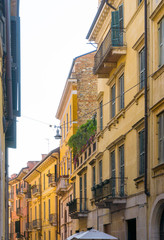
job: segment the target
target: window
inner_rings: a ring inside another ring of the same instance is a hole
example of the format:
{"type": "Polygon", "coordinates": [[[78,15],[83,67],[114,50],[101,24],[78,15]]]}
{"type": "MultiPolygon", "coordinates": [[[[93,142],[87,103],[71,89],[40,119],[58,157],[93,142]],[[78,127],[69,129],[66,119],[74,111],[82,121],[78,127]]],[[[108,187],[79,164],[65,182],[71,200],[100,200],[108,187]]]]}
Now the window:
{"type": "Polygon", "coordinates": [[[65,120],[63,124],[64,132],[64,140],[65,138],[65,120]]]}
{"type": "MultiPolygon", "coordinates": [[[[48,184],[50,184],[50,177],[48,177],[48,184]]],[[[50,170],[48,170],[48,176],[50,174],[50,170]]]]}
{"type": "Polygon", "coordinates": [[[124,4],[120,5],[118,11],[116,11],[112,12],[112,16],[110,17],[112,17],[111,26],[111,32],[112,42],[112,46],[123,46],[123,5],[124,4]]]}
{"type": "Polygon", "coordinates": [[[73,186],[73,197],[75,200],[76,196],[76,183],[74,181],[73,186]]]}
{"type": "Polygon", "coordinates": [[[51,231],[49,231],[49,240],[51,240],[51,231]]]}
{"type": "Polygon", "coordinates": [[[68,131],[68,112],[66,116],[66,119],[67,123],[66,121],[67,126],[66,124],[67,133],[68,131]]]}
{"type": "Polygon", "coordinates": [[[70,107],[70,127],[72,124],[72,115],[71,104],[70,107]]]}
{"type": "Polygon", "coordinates": [[[37,218],[37,206],[35,206],[35,221],[37,218]]]}
{"type": "Polygon", "coordinates": [[[99,183],[102,183],[102,161],[103,160],[99,161],[99,183]]]}
{"type": "Polygon", "coordinates": [[[158,128],[158,141],[159,155],[158,153],[159,157],[159,163],[160,163],[164,162],[164,112],[162,112],[158,117],[158,125],[159,123],[158,128]]]}
{"type": "Polygon", "coordinates": [[[120,110],[124,108],[124,73],[119,79],[119,90],[120,92],[119,91],[120,99],[120,110]]]}
{"type": "Polygon", "coordinates": [[[85,172],[84,177],[84,210],[88,209],[87,208],[87,175],[85,172]]]}
{"type": "Polygon", "coordinates": [[[95,186],[96,184],[96,180],[95,169],[95,165],[92,169],[92,186],[95,186]]]}
{"type": "Polygon", "coordinates": [[[164,63],[164,16],[160,22],[159,21],[159,26],[158,30],[159,34],[159,66],[162,66],[164,63]]]}
{"type": "Polygon", "coordinates": [[[111,113],[112,119],[115,115],[115,84],[114,84],[111,89],[111,113]]]}
{"type": "Polygon", "coordinates": [[[144,86],[145,78],[145,48],[143,48],[139,53],[139,57],[140,71],[140,88],[141,90],[144,86]]]}
{"type": "Polygon", "coordinates": [[[46,240],[46,232],[44,232],[44,240],[46,240]]]}
{"type": "Polygon", "coordinates": [[[100,108],[100,130],[103,130],[103,101],[101,101],[99,106],[100,108]]]}
{"type": "Polygon", "coordinates": [[[124,145],[123,145],[119,147],[119,156],[120,170],[120,196],[124,196],[124,145]]]}
{"type": "Polygon", "coordinates": [[[70,174],[72,174],[72,152],[70,150],[70,174]]]}
{"type": "Polygon", "coordinates": [[[48,202],[48,206],[49,216],[50,219],[51,209],[51,203],[49,198],[48,202]]]}
{"type": "Polygon", "coordinates": [[[46,204],[44,200],[44,221],[46,218],[46,204]]]}
{"type": "Polygon", "coordinates": [[[112,196],[115,196],[115,192],[116,184],[115,180],[116,182],[115,176],[116,176],[115,161],[115,151],[111,152],[111,175],[112,179],[111,183],[112,187],[112,196]]]}
{"type": "Polygon", "coordinates": [[[57,179],[57,165],[55,163],[54,169],[55,181],[56,183],[57,179]]]}
{"type": "Polygon", "coordinates": [[[43,176],[43,190],[45,190],[45,173],[43,176]]]}
{"type": "Polygon", "coordinates": [[[82,195],[83,197],[82,192],[82,187],[83,189],[82,182],[82,177],[80,177],[80,182],[79,180],[80,187],[79,185],[80,189],[80,213],[82,210],[82,195]]]}
{"type": "Polygon", "coordinates": [[[145,168],[144,164],[145,148],[145,144],[144,146],[145,142],[144,129],[143,130],[139,132],[139,175],[143,175],[144,173],[144,168],[145,168]]]}

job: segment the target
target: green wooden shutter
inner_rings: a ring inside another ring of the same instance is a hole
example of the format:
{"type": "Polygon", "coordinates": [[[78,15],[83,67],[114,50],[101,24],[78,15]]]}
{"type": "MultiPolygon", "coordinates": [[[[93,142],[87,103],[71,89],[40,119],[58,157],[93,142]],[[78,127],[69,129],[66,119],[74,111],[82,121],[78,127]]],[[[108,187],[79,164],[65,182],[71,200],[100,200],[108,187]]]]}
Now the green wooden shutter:
{"type": "Polygon", "coordinates": [[[20,233],[20,221],[16,221],[15,224],[15,231],[16,233],[20,233]]]}
{"type": "Polygon", "coordinates": [[[124,26],[123,21],[123,4],[119,6],[119,46],[123,46],[123,30],[124,26]]]}
{"type": "Polygon", "coordinates": [[[11,124],[7,129],[7,131],[5,135],[6,146],[9,148],[16,148],[16,117],[14,117],[12,122],[11,124]]]}
{"type": "Polygon", "coordinates": [[[113,46],[118,46],[119,44],[119,11],[114,11],[116,12],[112,12],[112,16],[111,29],[112,45],[113,46]]]}
{"type": "Polygon", "coordinates": [[[12,85],[13,103],[13,111],[15,116],[20,116],[20,18],[18,17],[13,17],[12,15],[11,20],[11,47],[12,65],[12,85]]]}

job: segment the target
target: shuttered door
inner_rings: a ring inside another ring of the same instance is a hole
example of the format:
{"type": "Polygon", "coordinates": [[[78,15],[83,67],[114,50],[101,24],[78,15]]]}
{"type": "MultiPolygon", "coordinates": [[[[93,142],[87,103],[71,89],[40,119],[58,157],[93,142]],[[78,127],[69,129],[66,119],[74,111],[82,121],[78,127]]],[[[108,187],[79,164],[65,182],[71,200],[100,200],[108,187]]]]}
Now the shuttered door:
{"type": "Polygon", "coordinates": [[[12,87],[13,105],[13,111],[15,116],[20,116],[20,18],[18,17],[13,17],[12,15],[11,20],[11,47],[12,65],[12,87]]]}

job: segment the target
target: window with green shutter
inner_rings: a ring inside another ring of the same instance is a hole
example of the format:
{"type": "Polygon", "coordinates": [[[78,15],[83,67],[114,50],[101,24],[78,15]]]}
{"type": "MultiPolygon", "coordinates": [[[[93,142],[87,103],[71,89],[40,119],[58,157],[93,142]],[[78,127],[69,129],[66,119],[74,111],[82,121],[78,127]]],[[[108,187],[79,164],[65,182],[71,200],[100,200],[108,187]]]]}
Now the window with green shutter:
{"type": "Polygon", "coordinates": [[[124,73],[119,79],[119,88],[120,102],[120,110],[124,108],[124,73]]]}
{"type": "Polygon", "coordinates": [[[112,196],[115,196],[115,190],[116,186],[115,177],[116,173],[115,164],[115,151],[111,152],[111,175],[112,179],[111,182],[112,192],[112,196]]]}
{"type": "Polygon", "coordinates": [[[158,155],[159,163],[163,163],[164,161],[164,112],[162,112],[158,117],[158,155]]]}
{"type": "Polygon", "coordinates": [[[88,209],[87,208],[87,175],[85,172],[84,177],[84,210],[88,209]]]}
{"type": "Polygon", "coordinates": [[[82,178],[81,176],[79,180],[81,181],[79,181],[80,187],[80,213],[82,210],[82,178]]]}
{"type": "Polygon", "coordinates": [[[13,111],[15,115],[16,116],[20,116],[20,19],[19,17],[11,16],[11,48],[12,66],[12,88],[13,106],[13,111]]]}
{"type": "Polygon", "coordinates": [[[114,84],[111,89],[111,117],[113,118],[115,115],[115,84],[114,84]]]}
{"type": "Polygon", "coordinates": [[[124,196],[124,145],[123,145],[119,147],[119,154],[120,168],[120,196],[124,196]]]}
{"type": "Polygon", "coordinates": [[[139,56],[140,68],[140,88],[141,90],[144,86],[145,80],[145,48],[144,48],[139,52],[139,56]]]}
{"type": "Polygon", "coordinates": [[[144,173],[145,166],[144,162],[145,150],[145,137],[144,128],[143,130],[139,132],[139,175],[143,175],[144,173]]]}
{"type": "Polygon", "coordinates": [[[162,66],[164,63],[164,16],[161,21],[159,23],[158,33],[159,35],[159,66],[162,66]]]}
{"type": "Polygon", "coordinates": [[[102,183],[102,160],[100,160],[99,163],[99,183],[102,183]]]}
{"type": "Polygon", "coordinates": [[[100,104],[100,130],[103,130],[103,101],[101,101],[100,104]]]}
{"type": "Polygon", "coordinates": [[[111,24],[111,34],[112,42],[112,46],[123,46],[123,27],[124,29],[123,24],[123,4],[119,6],[119,10],[117,11],[112,12],[111,17],[112,19],[111,24]]]}

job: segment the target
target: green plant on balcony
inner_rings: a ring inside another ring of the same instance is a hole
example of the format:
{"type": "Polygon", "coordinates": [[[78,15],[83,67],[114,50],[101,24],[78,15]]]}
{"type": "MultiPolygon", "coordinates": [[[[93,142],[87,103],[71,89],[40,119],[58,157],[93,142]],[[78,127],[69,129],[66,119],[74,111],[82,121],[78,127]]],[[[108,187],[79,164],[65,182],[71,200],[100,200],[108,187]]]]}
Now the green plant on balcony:
{"type": "Polygon", "coordinates": [[[94,119],[90,119],[92,120],[87,120],[87,122],[86,123],[81,125],[78,129],[76,133],[70,137],[67,143],[68,146],[72,149],[74,156],[74,162],[77,162],[79,155],[83,153],[88,145],[92,143],[93,142],[97,127],[97,121],[94,119]]]}

